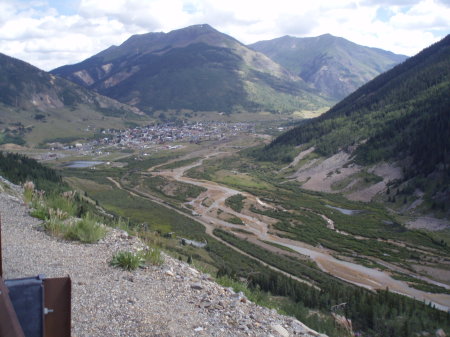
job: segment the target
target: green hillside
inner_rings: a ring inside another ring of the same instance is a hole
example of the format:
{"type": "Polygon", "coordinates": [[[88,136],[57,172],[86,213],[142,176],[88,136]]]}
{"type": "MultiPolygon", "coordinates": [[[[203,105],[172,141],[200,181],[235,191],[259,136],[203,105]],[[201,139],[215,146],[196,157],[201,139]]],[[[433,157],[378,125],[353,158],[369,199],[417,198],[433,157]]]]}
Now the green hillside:
{"type": "Polygon", "coordinates": [[[398,55],[384,50],[362,46],[342,38],[333,36],[328,33],[317,37],[301,38],[286,36],[267,41],[261,41],[249,46],[253,49],[263,53],[293,73],[299,76],[324,94],[338,100],[343,98],[376,76],[406,59],[405,55],[398,55]]]}
{"type": "Polygon", "coordinates": [[[188,109],[195,111],[214,111],[230,113],[243,111],[252,112],[266,111],[288,113],[295,111],[318,111],[332,104],[300,78],[291,74],[266,56],[248,48],[233,38],[219,32],[208,25],[197,25],[166,33],[152,33],[133,36],[118,47],[112,47],[78,64],[58,68],[51,72],[125,103],[133,105],[150,114],[157,111],[188,109]]]}
{"type": "Polygon", "coordinates": [[[277,138],[260,154],[260,158],[280,158],[281,148],[288,149],[301,144],[314,145],[316,152],[324,156],[329,156],[341,150],[351,152],[356,163],[367,165],[382,161],[400,161],[404,168],[405,181],[415,177],[415,184],[410,189],[414,187],[425,189],[435,184],[434,201],[440,205],[449,203],[450,161],[450,35],[442,40],[368,83],[340,102],[322,116],[306,122],[277,138]],[[425,176],[434,178],[425,183],[425,176]]]}
{"type": "Polygon", "coordinates": [[[66,80],[50,74],[22,61],[0,54],[0,144],[9,143],[35,145],[45,141],[70,139],[87,136],[92,136],[95,128],[124,127],[127,123],[142,122],[148,119],[137,109],[91,91],[66,80]]]}

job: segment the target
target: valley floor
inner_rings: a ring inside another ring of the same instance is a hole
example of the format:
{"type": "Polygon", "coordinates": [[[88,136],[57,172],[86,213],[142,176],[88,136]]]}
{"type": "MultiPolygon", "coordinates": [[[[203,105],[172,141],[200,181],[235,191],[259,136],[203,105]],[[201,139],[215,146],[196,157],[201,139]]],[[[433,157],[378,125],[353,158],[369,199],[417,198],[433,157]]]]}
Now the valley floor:
{"type": "MultiPolygon", "coordinates": [[[[392,291],[423,301],[432,303],[444,311],[448,311],[450,307],[450,294],[433,294],[409,287],[406,282],[394,279],[388,272],[366,267],[352,262],[337,259],[333,256],[335,252],[322,247],[315,247],[305,243],[273,235],[268,232],[269,228],[267,220],[254,213],[241,214],[235,211],[225,204],[226,199],[237,194],[242,194],[251,202],[261,204],[261,200],[252,195],[217,183],[189,178],[184,175],[187,170],[202,164],[205,159],[219,155],[221,153],[211,153],[201,160],[191,165],[169,170],[163,170],[153,167],[148,170],[154,174],[168,177],[178,181],[204,187],[206,191],[190,202],[195,212],[200,215],[196,220],[202,223],[206,228],[208,234],[213,235],[213,228],[234,229],[244,229],[253,235],[240,234],[236,236],[243,237],[256,243],[263,241],[269,242],[289,248],[312,259],[322,270],[343,280],[369,289],[384,289],[388,288],[392,291]],[[236,225],[217,218],[214,214],[219,209],[238,217],[244,221],[244,225],[236,225]],[[207,198],[215,201],[207,207],[201,202],[207,198]]],[[[450,290],[450,286],[427,279],[430,283],[435,283],[450,290]]],[[[274,246],[264,245],[265,249],[275,251],[274,246]]],[[[264,208],[274,208],[274,207],[264,202],[264,208]]],[[[189,157],[196,157],[198,154],[190,154],[189,157]]]]}
{"type": "MultiPolygon", "coordinates": [[[[355,180],[359,189],[374,181],[384,188],[387,181],[398,173],[390,167],[380,166],[371,171],[359,172],[357,167],[342,167],[349,159],[342,153],[326,162],[309,149],[301,154],[287,167],[269,162],[257,162],[249,153],[249,147],[261,144],[261,135],[247,134],[195,143],[180,142],[175,147],[164,144],[144,144],[126,146],[109,144],[85,149],[45,154],[41,158],[53,158],[50,164],[60,170],[71,187],[80,191],[91,204],[99,204],[108,212],[129,222],[148,243],[156,241],[180,259],[192,259],[211,274],[227,275],[269,295],[272,307],[283,308],[319,331],[338,336],[360,330],[370,329],[371,314],[360,310],[366,303],[364,296],[377,299],[380,310],[385,310],[383,292],[371,292],[360,289],[384,290],[405,295],[445,311],[450,308],[450,276],[448,272],[448,237],[429,232],[409,230],[404,225],[406,220],[377,203],[350,201],[332,189],[343,177],[350,191],[355,180]],[[354,327],[337,327],[332,305],[357,298],[351,305],[354,327]],[[283,287],[268,288],[265,277],[292,283],[303,295],[295,298],[293,293],[283,293],[283,287]],[[67,168],[67,162],[91,160],[101,164],[88,168],[67,168]],[[310,298],[323,300],[320,304],[308,302],[307,309],[302,307],[310,298]],[[317,307],[321,310],[314,322],[306,320],[317,314],[317,307]],[[305,158],[314,163],[309,168],[305,158]],[[336,293],[335,288],[349,293],[336,293]],[[197,243],[207,246],[195,247],[197,243]],[[308,179],[317,174],[317,179],[308,179]],[[327,329],[322,328],[327,320],[327,329]]],[[[388,310],[404,310],[407,300],[408,308],[385,325],[408,326],[417,322],[415,316],[433,308],[391,293],[393,303],[388,310]],[[416,305],[421,307],[413,314],[406,310],[415,310],[416,305]],[[400,322],[406,316],[407,325],[400,322]]],[[[163,280],[176,274],[173,270],[153,268],[163,280]]],[[[188,275],[186,281],[206,281],[198,276],[188,275]]],[[[429,329],[427,321],[418,329],[429,329]]],[[[443,312],[426,315],[441,316],[443,312]]],[[[204,305],[196,299],[197,307],[204,305]]],[[[177,280],[186,278],[181,273],[177,280]]],[[[107,257],[102,268],[107,267],[107,257]]]]}

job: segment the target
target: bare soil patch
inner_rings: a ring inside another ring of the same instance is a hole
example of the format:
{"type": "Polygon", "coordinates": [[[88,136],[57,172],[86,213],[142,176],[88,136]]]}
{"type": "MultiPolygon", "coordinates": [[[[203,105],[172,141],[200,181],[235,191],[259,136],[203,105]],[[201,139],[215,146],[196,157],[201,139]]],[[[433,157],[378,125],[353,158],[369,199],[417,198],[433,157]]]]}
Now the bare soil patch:
{"type": "Polygon", "coordinates": [[[333,156],[324,160],[324,161],[314,163],[313,165],[300,168],[292,177],[301,182],[306,181],[301,187],[315,191],[328,192],[335,193],[336,191],[331,188],[332,184],[345,178],[359,171],[356,165],[352,164],[347,167],[344,167],[348,162],[350,158],[350,154],[343,152],[339,152],[333,156]]]}
{"type": "Polygon", "coordinates": [[[419,265],[413,265],[414,269],[419,272],[424,272],[428,275],[433,279],[441,282],[450,285],[450,270],[446,270],[441,268],[436,268],[431,266],[419,265]]]}
{"type": "MultiPolygon", "coordinates": [[[[304,165],[288,178],[293,178],[300,182],[304,182],[302,187],[309,190],[332,193],[344,193],[351,200],[369,202],[378,194],[385,190],[388,182],[402,177],[402,171],[400,167],[394,164],[386,163],[381,163],[366,171],[369,173],[381,177],[383,180],[374,184],[367,186],[361,178],[358,173],[363,172],[363,167],[350,162],[351,154],[342,151],[324,160],[314,159],[304,165]]],[[[298,155],[289,167],[297,165],[300,160],[304,158],[313,151],[313,148],[309,148],[298,155]]]]}
{"type": "Polygon", "coordinates": [[[432,231],[438,231],[443,230],[447,228],[450,228],[450,221],[446,219],[439,219],[431,217],[425,216],[421,216],[423,217],[419,217],[414,220],[407,222],[407,224],[408,228],[415,229],[424,229],[432,231]]]}
{"type": "Polygon", "coordinates": [[[364,189],[355,191],[346,196],[351,200],[367,202],[371,201],[375,196],[385,190],[387,186],[388,182],[402,177],[402,171],[400,167],[396,165],[387,163],[382,163],[378,165],[367,171],[383,178],[383,181],[375,184],[364,189]]]}

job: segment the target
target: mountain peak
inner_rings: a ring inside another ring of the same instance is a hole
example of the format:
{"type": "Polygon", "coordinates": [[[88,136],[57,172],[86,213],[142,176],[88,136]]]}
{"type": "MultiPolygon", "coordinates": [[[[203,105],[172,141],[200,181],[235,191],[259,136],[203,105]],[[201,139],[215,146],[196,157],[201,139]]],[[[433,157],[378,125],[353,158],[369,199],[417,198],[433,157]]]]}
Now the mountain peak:
{"type": "Polygon", "coordinates": [[[245,111],[297,111],[303,108],[314,111],[329,104],[324,98],[312,91],[306,83],[264,55],[250,49],[232,37],[218,31],[207,24],[199,24],[165,33],[151,33],[133,36],[116,48],[110,48],[78,64],[56,69],[52,72],[95,90],[100,93],[141,108],[149,113],[170,109],[189,109],[197,111],[219,111],[231,112],[238,108],[245,111]],[[271,93],[268,99],[267,91],[271,93]]]}
{"type": "Polygon", "coordinates": [[[189,31],[187,30],[204,31],[209,31],[218,32],[218,31],[208,24],[204,23],[206,24],[200,24],[192,25],[178,30],[182,30],[189,31]]]}
{"type": "Polygon", "coordinates": [[[130,55],[130,51],[136,55],[140,55],[157,52],[164,53],[174,48],[184,47],[190,44],[197,43],[204,43],[211,45],[223,47],[228,46],[232,43],[240,42],[231,37],[218,31],[208,24],[198,24],[179,29],[173,30],[167,33],[161,32],[153,32],[142,34],[137,34],[130,37],[117,48],[109,48],[96,55],[102,57],[106,61],[122,56],[130,55]]]}
{"type": "Polygon", "coordinates": [[[293,73],[310,83],[322,93],[336,100],[343,98],[371,79],[406,59],[406,56],[398,55],[379,49],[366,47],[356,44],[341,37],[337,37],[330,34],[324,34],[316,37],[301,38],[289,36],[284,36],[280,38],[267,41],[261,41],[249,46],[255,50],[263,53],[293,73]]]}

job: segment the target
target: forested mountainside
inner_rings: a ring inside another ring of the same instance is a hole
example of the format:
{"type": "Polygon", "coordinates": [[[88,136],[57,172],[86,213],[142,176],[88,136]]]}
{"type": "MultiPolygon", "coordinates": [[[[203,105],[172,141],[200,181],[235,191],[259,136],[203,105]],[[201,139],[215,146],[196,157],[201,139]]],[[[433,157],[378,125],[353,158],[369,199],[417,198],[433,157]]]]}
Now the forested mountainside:
{"type": "Polygon", "coordinates": [[[321,36],[302,38],[285,36],[271,40],[258,42],[248,46],[253,49],[263,53],[293,73],[299,76],[322,93],[336,100],[342,99],[381,73],[390,69],[407,58],[405,55],[400,55],[380,49],[362,46],[342,38],[327,34],[321,36]]]}
{"type": "Polygon", "coordinates": [[[432,172],[437,182],[436,188],[443,193],[442,201],[448,196],[448,187],[450,178],[450,36],[447,37],[366,84],[318,118],[308,121],[277,138],[259,154],[260,158],[273,159],[280,158],[280,146],[290,147],[308,143],[315,146],[315,151],[322,155],[328,156],[343,150],[353,152],[355,162],[362,164],[372,164],[383,160],[390,161],[404,161],[405,178],[421,177],[419,187],[426,189],[423,179],[432,172]]]}
{"type": "Polygon", "coordinates": [[[150,114],[155,111],[174,109],[188,109],[196,111],[218,111],[222,112],[255,111],[290,112],[296,110],[304,110],[313,111],[331,105],[328,101],[300,78],[291,74],[285,69],[261,53],[255,52],[231,37],[219,32],[207,24],[192,26],[167,33],[151,33],[132,36],[120,46],[113,46],[78,64],[64,66],[56,69],[51,72],[108,96],[137,107],[150,114]]]}
{"type": "Polygon", "coordinates": [[[32,181],[38,189],[44,189],[49,191],[55,186],[60,186],[63,184],[61,176],[56,171],[41,164],[34,159],[15,153],[5,153],[0,151],[0,176],[1,176],[16,184],[21,185],[28,181],[32,181]]]}

